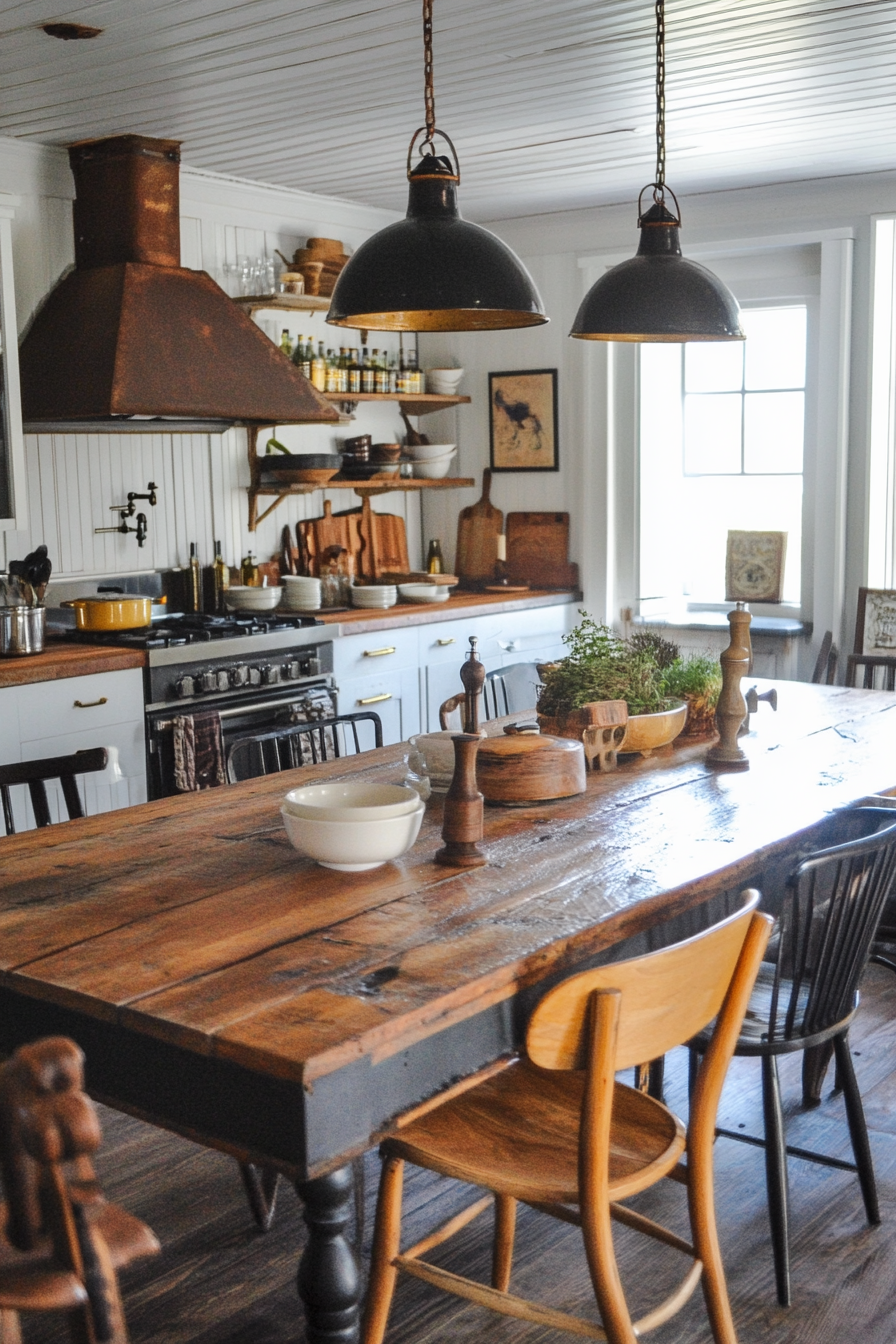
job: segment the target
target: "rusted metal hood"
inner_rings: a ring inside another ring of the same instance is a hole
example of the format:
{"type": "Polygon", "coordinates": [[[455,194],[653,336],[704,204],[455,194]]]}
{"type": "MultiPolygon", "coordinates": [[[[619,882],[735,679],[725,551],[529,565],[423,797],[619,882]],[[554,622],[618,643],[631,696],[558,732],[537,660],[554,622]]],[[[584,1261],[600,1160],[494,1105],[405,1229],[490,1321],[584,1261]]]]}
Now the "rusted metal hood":
{"type": "Polygon", "coordinates": [[[235,420],[265,424],[337,422],[338,412],[206,273],[180,267],[179,210],[179,142],[128,135],[72,145],[68,151],[75,180],[75,267],[48,296],[23,339],[20,352],[23,417],[26,422],[105,421],[117,417],[166,416],[189,420],[235,420]]]}

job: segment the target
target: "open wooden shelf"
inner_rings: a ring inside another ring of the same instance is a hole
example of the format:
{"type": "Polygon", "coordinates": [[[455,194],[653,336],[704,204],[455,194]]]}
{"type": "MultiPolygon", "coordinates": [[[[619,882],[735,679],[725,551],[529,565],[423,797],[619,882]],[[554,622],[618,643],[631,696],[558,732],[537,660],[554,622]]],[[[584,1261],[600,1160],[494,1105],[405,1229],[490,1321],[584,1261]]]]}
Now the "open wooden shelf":
{"type": "Polygon", "coordinates": [[[470,396],[430,394],[426,393],[408,394],[397,393],[323,393],[326,399],[344,408],[348,406],[354,407],[358,402],[397,402],[408,415],[421,416],[456,405],[470,403],[470,396]]]}
{"type": "Polygon", "coordinates": [[[250,316],[256,311],[269,310],[317,312],[327,312],[330,306],[330,299],[316,296],[275,293],[277,294],[242,296],[233,298],[234,302],[247,310],[250,316]]]}
{"type": "Polygon", "coordinates": [[[334,478],[324,484],[256,485],[248,487],[249,501],[249,531],[255,531],[257,524],[265,519],[286,498],[292,495],[307,495],[318,491],[341,490],[352,490],[361,498],[394,492],[415,492],[431,489],[455,489],[475,487],[476,481],[472,478],[415,479],[392,476],[378,479],[362,480],[349,480],[334,478]],[[273,502],[259,514],[258,510],[258,499],[263,497],[272,498],[273,502]]]}

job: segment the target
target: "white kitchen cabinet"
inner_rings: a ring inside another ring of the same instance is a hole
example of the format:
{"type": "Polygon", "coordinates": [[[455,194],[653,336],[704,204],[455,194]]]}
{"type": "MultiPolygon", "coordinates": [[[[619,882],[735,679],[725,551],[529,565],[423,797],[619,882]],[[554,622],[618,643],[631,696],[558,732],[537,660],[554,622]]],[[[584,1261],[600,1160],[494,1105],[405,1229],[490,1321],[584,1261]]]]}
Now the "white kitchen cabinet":
{"type": "Polygon", "coordinates": [[[350,678],[337,678],[337,707],[339,715],[370,710],[377,713],[381,719],[384,745],[401,742],[420,729],[419,674],[415,665],[410,667],[385,669],[373,675],[350,678]]]}
{"type": "MultiPolygon", "coordinates": [[[[60,756],[95,747],[116,748],[122,778],[117,778],[111,766],[105,772],[79,777],[78,785],[87,815],[93,815],[147,801],[142,672],[136,668],[24,685],[0,690],[0,760],[10,762],[60,756]]],[[[35,826],[25,787],[13,791],[13,808],[17,831],[35,826]]],[[[52,820],[65,820],[67,815],[59,786],[49,784],[47,789],[52,820]]]]}

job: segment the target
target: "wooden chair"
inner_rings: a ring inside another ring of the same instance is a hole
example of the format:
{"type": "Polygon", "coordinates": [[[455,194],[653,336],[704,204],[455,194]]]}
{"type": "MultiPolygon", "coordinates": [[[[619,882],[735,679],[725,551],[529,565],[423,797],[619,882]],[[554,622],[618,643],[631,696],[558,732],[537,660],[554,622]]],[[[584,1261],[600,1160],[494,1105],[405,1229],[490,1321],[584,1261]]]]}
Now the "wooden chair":
{"type": "Polygon", "coordinates": [[[232,783],[303,766],[309,761],[313,764],[357,753],[369,748],[362,747],[358,729],[358,724],[369,723],[373,731],[373,747],[383,746],[382,725],[379,715],[372,711],[364,711],[313,722],[295,725],[238,740],[228,749],[226,763],[228,782],[232,783]]]}
{"type": "MultiPolygon", "coordinates": [[[[480,702],[480,718],[483,722],[505,715],[535,708],[537,703],[537,689],[540,683],[536,663],[518,663],[487,672],[480,702]]],[[[461,731],[464,700],[464,691],[444,701],[439,710],[440,728],[448,731],[453,715],[457,722],[457,730],[461,731]]]]}
{"type": "Polygon", "coordinates": [[[0,1237],[0,1341],[4,1344],[21,1344],[19,1313],[34,1311],[66,1312],[70,1338],[77,1344],[126,1344],[128,1338],[116,1275],[118,1268],[160,1250],[151,1229],[124,1210],[103,1200],[90,1159],[102,1140],[94,1107],[83,1091],[83,1054],[73,1041],[57,1036],[23,1046],[0,1069],[0,1168],[5,1196],[0,1237]]]}
{"type": "Polygon", "coordinates": [[[863,689],[881,689],[889,691],[896,689],[896,656],[877,654],[849,654],[847,661],[846,686],[860,685],[863,689]],[[857,676],[861,672],[860,680],[857,676]]]}
{"type": "Polygon", "coordinates": [[[19,785],[28,785],[36,826],[40,828],[52,824],[45,781],[59,779],[69,819],[82,818],[85,814],[74,776],[105,770],[109,755],[105,748],[92,748],[67,756],[16,763],[0,767],[0,791],[6,835],[14,834],[15,830],[10,789],[19,785]]]}
{"type": "Polygon", "coordinates": [[[839,660],[839,653],[837,647],[833,642],[833,635],[831,631],[826,631],[823,637],[811,679],[812,684],[835,685],[839,660]]]}
{"type": "MultiPolygon", "coordinates": [[[[783,1306],[791,1301],[787,1154],[857,1173],[868,1221],[872,1226],[880,1222],[874,1173],[862,1103],[851,1060],[848,1031],[858,1006],[858,981],[867,963],[884,905],[896,886],[896,824],[874,834],[824,850],[799,863],[789,880],[773,946],[775,958],[761,967],[743,1029],[733,1052],[739,1056],[758,1056],[762,1062],[762,1085],[765,1137],[760,1139],[737,1130],[718,1129],[720,1135],[764,1147],[769,1209],[778,1299],[783,1306]],[[804,1093],[812,1102],[820,1095],[821,1083],[833,1050],[843,1091],[854,1164],[785,1144],[777,1056],[804,1050],[804,1093]]],[[[710,1047],[710,1037],[704,1032],[691,1043],[691,1082],[699,1086],[698,1057],[710,1047]]]]}
{"type": "Polygon", "coordinates": [[[507,1067],[409,1122],[381,1145],[383,1161],[363,1337],[364,1344],[381,1344],[399,1269],[442,1289],[510,1316],[616,1344],[627,1344],[669,1319],[688,1299],[701,1279],[716,1344],[737,1344],[715,1225],[712,1162],[716,1107],[731,1054],[773,923],[755,911],[759,893],[751,892],[737,913],[698,936],[657,953],[577,974],[547,993],[530,1019],[526,1041],[527,1058],[507,1067]],[[513,1295],[509,1292],[517,1201],[580,1227],[603,1327],[513,1295]],[[693,1260],[682,1283],[664,1302],[633,1323],[618,1275],[610,1224],[614,1219],[678,1249],[693,1260]],[[660,1102],[613,1079],[616,1071],[663,1054],[715,1018],[716,1026],[692,1106],[689,1129],[660,1102]],[[406,1161],[492,1192],[411,1248],[399,1254],[403,1166],[406,1161]],[[493,1203],[496,1217],[490,1286],[449,1272],[420,1259],[493,1203]],[[693,1246],[620,1202],[666,1176],[687,1186],[693,1246]]]}

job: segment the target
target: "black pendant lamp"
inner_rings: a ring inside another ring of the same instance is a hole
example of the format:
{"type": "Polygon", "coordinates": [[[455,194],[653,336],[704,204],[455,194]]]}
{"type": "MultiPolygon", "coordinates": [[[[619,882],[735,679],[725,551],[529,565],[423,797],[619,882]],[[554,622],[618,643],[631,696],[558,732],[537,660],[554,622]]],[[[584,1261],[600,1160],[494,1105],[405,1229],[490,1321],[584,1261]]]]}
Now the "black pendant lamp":
{"type": "Polygon", "coordinates": [[[655,181],[643,189],[639,198],[640,241],[637,256],[608,270],[591,288],[579,308],[570,335],[578,339],[641,342],[672,342],[744,340],[737,300],[724,283],[707,268],[682,256],[679,237],[680,211],[674,193],[665,185],[665,55],[664,0],[655,0],[657,65],[656,84],[657,167],[655,181]],[[652,189],[653,203],[646,213],[640,212],[644,193],[652,189]],[[667,192],[674,205],[674,214],[666,206],[667,192]]]}
{"type": "Polygon", "coordinates": [[[549,321],[530,273],[509,247],[488,230],[462,219],[456,202],[460,173],[457,155],[450,138],[435,126],[432,50],[432,0],[423,0],[425,71],[425,126],[415,132],[408,151],[409,200],[406,218],[379,231],[358,248],[337,278],[326,322],[362,330],[433,331],[491,330],[539,325],[549,321]],[[433,137],[438,134],[447,142],[454,160],[436,154],[433,137]],[[420,161],[412,170],[410,157],[421,134],[420,161]]]}

